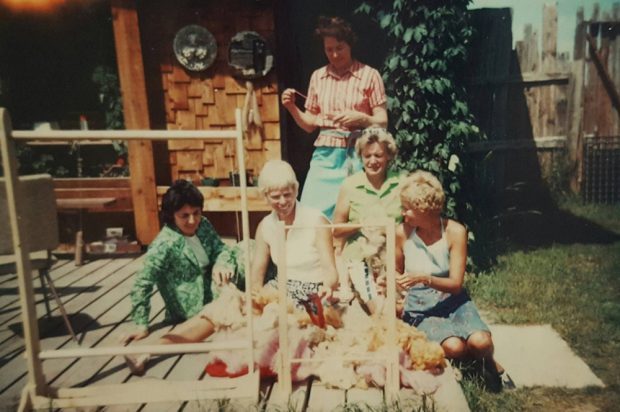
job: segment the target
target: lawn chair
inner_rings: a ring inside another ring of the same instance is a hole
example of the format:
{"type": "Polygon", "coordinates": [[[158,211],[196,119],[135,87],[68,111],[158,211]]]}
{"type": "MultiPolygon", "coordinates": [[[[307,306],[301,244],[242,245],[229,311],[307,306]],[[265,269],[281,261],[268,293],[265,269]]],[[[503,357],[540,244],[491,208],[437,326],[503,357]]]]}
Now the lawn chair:
{"type": "MultiPolygon", "coordinates": [[[[48,318],[52,317],[46,284],[55,300],[64,320],[66,326],[73,339],[78,342],[64,307],[53,283],[49,271],[54,261],[51,251],[57,247],[59,243],[58,221],[53,184],[51,176],[46,174],[20,176],[19,182],[23,195],[22,203],[27,209],[19,211],[25,220],[25,236],[27,236],[31,251],[30,256],[31,269],[38,271],[48,318]]],[[[10,224],[8,214],[7,198],[4,178],[0,178],[0,234],[0,275],[16,273],[16,260],[13,247],[10,224]]]]}

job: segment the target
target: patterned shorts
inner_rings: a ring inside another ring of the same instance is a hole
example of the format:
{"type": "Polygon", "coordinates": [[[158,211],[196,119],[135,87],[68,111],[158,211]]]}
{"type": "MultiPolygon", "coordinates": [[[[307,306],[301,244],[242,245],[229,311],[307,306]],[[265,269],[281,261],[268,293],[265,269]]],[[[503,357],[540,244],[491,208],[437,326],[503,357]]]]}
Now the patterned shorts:
{"type": "MultiPolygon", "coordinates": [[[[287,279],[287,292],[288,296],[294,300],[295,304],[299,307],[303,307],[300,302],[309,300],[309,295],[316,294],[320,291],[319,290],[323,283],[321,282],[309,282],[291,279],[287,279]]],[[[265,284],[276,289],[277,289],[278,285],[277,279],[273,279],[265,284]]]]}

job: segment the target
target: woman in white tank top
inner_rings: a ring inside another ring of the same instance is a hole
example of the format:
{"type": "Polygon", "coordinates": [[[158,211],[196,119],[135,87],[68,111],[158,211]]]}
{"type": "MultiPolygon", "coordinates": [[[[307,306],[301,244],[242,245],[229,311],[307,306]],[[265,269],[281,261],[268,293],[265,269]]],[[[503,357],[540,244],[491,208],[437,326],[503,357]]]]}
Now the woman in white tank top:
{"type": "MultiPolygon", "coordinates": [[[[259,176],[259,187],[273,211],[260,222],[256,232],[256,245],[251,273],[253,288],[257,289],[263,286],[267,269],[271,259],[277,266],[282,260],[277,247],[277,223],[282,222],[288,226],[308,226],[329,224],[327,218],[319,211],[302,205],[296,201],[299,185],[293,170],[288,163],[278,160],[273,160],[266,163],[259,176]]],[[[332,234],[329,228],[305,228],[291,228],[286,230],[285,241],[288,295],[298,303],[307,300],[310,294],[330,294],[337,286],[338,277],[335,264],[332,234]]],[[[278,284],[273,280],[268,283],[274,287],[278,284]]]]}
{"type": "Polygon", "coordinates": [[[493,359],[494,346],[489,329],[481,319],[477,309],[463,286],[467,252],[467,230],[463,225],[453,220],[440,217],[446,198],[438,178],[427,172],[417,171],[406,178],[401,190],[401,201],[403,208],[403,223],[398,226],[396,236],[396,270],[403,275],[397,274],[397,285],[406,293],[402,318],[406,322],[425,332],[429,339],[440,343],[447,358],[456,359],[473,358],[483,360],[485,378],[490,391],[501,389],[500,367],[493,359]]]}

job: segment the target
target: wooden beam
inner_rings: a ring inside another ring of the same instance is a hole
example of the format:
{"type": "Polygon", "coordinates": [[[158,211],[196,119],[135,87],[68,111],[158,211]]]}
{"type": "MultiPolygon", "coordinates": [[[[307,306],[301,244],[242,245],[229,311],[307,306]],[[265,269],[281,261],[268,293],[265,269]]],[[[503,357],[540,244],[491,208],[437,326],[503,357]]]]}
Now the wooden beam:
{"type": "Polygon", "coordinates": [[[244,398],[251,399],[256,403],[259,386],[259,372],[247,374],[237,378],[213,379],[208,378],[198,381],[175,381],[156,379],[137,380],[122,384],[94,385],[77,388],[58,388],[53,397],[36,396],[32,401],[35,409],[80,408],[90,406],[117,405],[123,404],[164,402],[175,401],[232,398],[244,398]]]}
{"type": "Polygon", "coordinates": [[[526,87],[538,85],[557,84],[567,84],[571,73],[544,73],[530,72],[517,76],[509,76],[487,77],[483,78],[479,77],[471,78],[467,79],[467,84],[475,86],[486,86],[512,84],[519,85],[526,87]]]}
{"type": "Polygon", "coordinates": [[[548,149],[561,148],[565,147],[567,140],[566,136],[550,136],[541,138],[527,139],[495,140],[476,142],[470,143],[466,149],[470,152],[479,152],[505,150],[525,150],[548,149]]]}
{"type": "Polygon", "coordinates": [[[591,55],[593,61],[598,73],[616,111],[620,116],[620,96],[608,72],[606,67],[603,63],[604,61],[598,52],[595,41],[589,33],[586,33],[586,38],[590,47],[591,55]]]}
{"type": "Polygon", "coordinates": [[[41,362],[38,356],[40,349],[39,334],[37,316],[35,308],[34,293],[29,255],[30,247],[28,238],[25,234],[25,222],[21,215],[22,208],[20,204],[23,198],[18,177],[17,157],[14,143],[11,137],[12,127],[8,112],[4,108],[0,108],[0,157],[3,166],[7,204],[0,207],[7,207],[10,223],[18,282],[21,313],[24,335],[25,353],[28,357],[26,361],[28,373],[28,381],[27,385],[31,390],[30,395],[40,396],[46,395],[47,387],[43,373],[41,362]]]}
{"type": "MultiPolygon", "coordinates": [[[[150,129],[150,122],[143,63],[136,3],[136,0],[112,0],[111,4],[117,61],[123,100],[123,109],[126,129],[150,129]]],[[[129,163],[136,233],[137,239],[143,244],[150,244],[159,231],[159,225],[152,143],[148,139],[128,142],[129,163]]]]}

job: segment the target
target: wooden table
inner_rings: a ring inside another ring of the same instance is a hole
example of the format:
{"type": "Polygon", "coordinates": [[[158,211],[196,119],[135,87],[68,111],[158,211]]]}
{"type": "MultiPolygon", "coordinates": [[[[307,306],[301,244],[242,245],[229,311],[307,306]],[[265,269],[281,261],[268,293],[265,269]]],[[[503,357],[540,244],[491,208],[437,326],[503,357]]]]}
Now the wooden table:
{"type": "Polygon", "coordinates": [[[116,198],[112,197],[95,197],[93,198],[64,198],[56,199],[57,207],[60,210],[74,210],[78,212],[78,226],[75,239],[75,253],[74,258],[76,267],[83,264],[84,241],[83,240],[83,213],[93,209],[101,209],[116,203],[116,198]]]}

